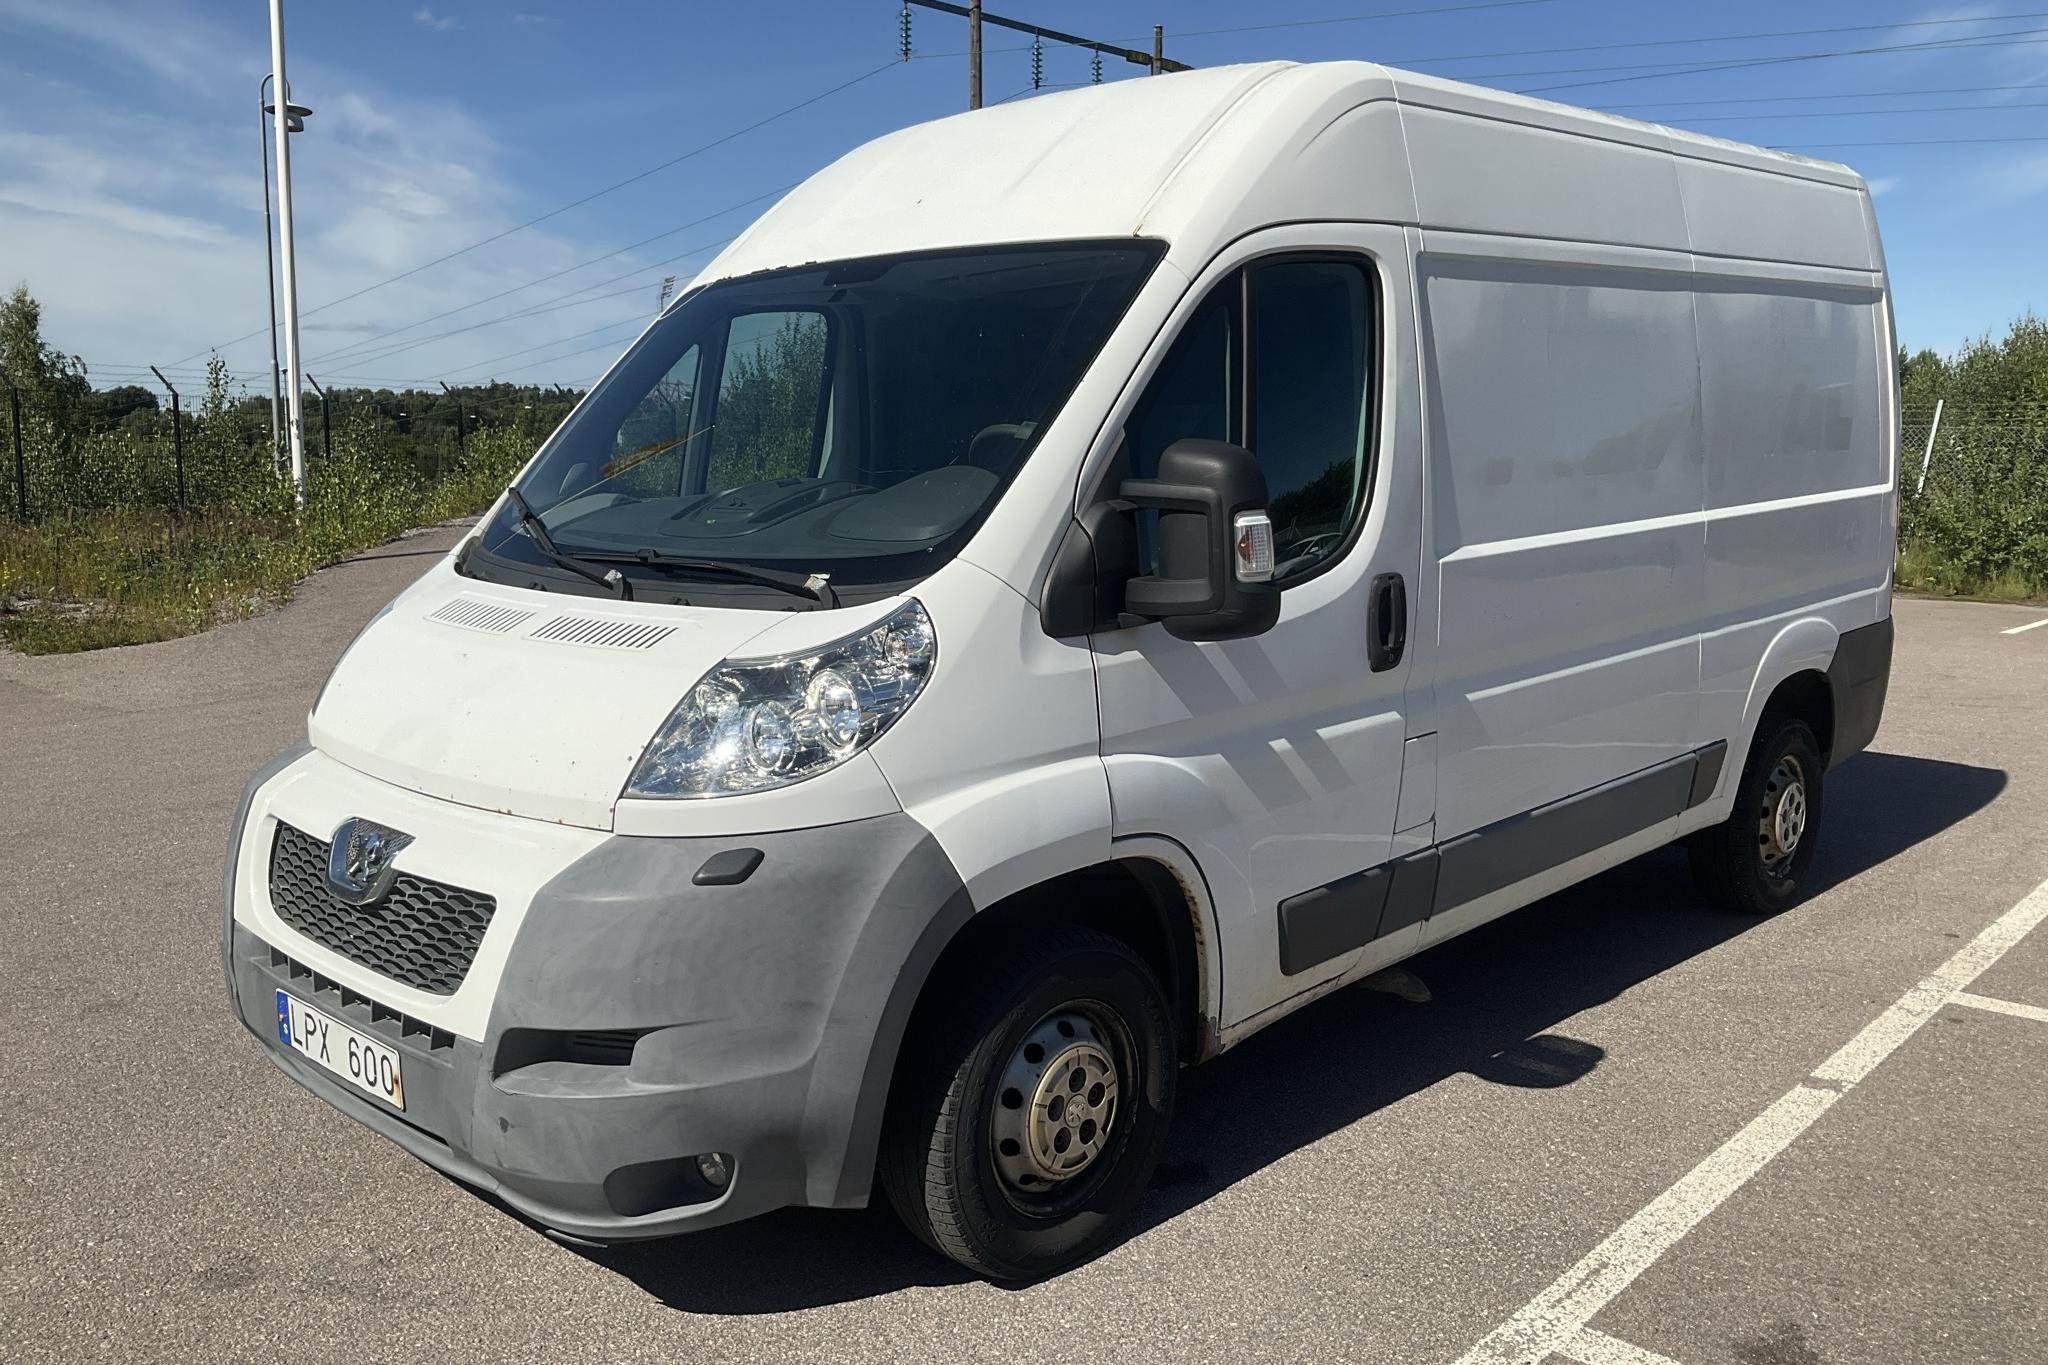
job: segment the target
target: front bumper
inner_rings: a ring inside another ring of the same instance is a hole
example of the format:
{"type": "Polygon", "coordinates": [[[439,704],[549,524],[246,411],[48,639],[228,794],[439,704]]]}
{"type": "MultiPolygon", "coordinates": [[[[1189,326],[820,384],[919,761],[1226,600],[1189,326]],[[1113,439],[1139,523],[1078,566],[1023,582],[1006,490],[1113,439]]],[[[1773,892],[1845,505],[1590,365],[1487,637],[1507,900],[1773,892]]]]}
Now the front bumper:
{"type": "MultiPolygon", "coordinates": [[[[449,1175],[492,1192],[540,1224],[589,1241],[633,1240],[715,1225],[785,1205],[852,1206],[865,1203],[896,1048],[930,964],[971,908],[958,876],[931,836],[905,814],[742,838],[600,838],[523,899],[523,912],[494,920],[454,1008],[376,978],[264,913],[262,879],[232,872],[265,861],[274,820],[258,779],[237,830],[253,848],[231,851],[229,920],[222,945],[236,1013],[285,1072],[331,1104],[449,1175]],[[278,1042],[275,995],[281,990],[400,1051],[408,1106],[403,1113],[358,1092],[278,1042]],[[760,850],[760,865],[739,884],[698,886],[692,878],[712,855],[740,847],[760,850]],[[730,1153],[734,1174],[722,1191],[695,1175],[696,1154],[730,1153]]],[[[443,830],[421,827],[424,811],[409,797],[402,825],[423,844],[476,818],[465,810],[443,830]]]]}

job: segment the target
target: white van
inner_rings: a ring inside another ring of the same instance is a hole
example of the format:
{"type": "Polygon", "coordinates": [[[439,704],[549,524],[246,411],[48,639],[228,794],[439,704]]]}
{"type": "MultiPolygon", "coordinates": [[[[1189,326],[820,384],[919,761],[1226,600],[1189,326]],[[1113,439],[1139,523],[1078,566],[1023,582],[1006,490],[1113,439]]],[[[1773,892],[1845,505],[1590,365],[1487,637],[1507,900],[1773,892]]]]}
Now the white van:
{"type": "Polygon", "coordinates": [[[459,549],[389,604],[347,650],[310,714],[308,736],[249,785],[227,861],[226,973],[236,1011],[285,1071],[340,1110],[564,1237],[599,1243],[698,1229],[784,1206],[858,1207],[878,1184],[920,1238],[990,1278],[1039,1277],[1098,1250],[1147,1190],[1183,1065],[1207,1059],[1322,994],[1652,848],[1685,837],[1706,890],[1739,911],[1771,912],[1800,894],[1831,768],[1870,741],[1888,684],[1898,402],[1888,285],[1867,190],[1848,169],[1366,64],[1244,65],[1110,85],[947,118],[880,138],[810,178],[740,236],[622,356],[459,549]]]}

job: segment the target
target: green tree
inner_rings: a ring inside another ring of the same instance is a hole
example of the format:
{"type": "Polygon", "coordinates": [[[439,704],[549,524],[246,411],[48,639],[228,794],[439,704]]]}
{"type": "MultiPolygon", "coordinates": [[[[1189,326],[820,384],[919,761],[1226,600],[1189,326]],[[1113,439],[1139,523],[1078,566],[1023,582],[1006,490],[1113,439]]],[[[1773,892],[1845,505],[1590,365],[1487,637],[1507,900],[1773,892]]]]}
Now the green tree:
{"type": "Polygon", "coordinates": [[[41,330],[42,307],[22,283],[0,301],[0,368],[20,391],[26,412],[47,422],[61,444],[68,450],[79,414],[92,395],[82,360],[66,355],[44,341],[41,330]]]}

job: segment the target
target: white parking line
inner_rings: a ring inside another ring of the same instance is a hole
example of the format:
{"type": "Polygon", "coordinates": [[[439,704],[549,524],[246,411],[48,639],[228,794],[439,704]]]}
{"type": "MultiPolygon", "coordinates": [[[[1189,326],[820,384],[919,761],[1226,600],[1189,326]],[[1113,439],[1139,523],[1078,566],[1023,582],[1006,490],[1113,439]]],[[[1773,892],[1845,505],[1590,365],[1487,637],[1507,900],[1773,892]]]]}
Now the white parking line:
{"type": "Polygon", "coordinates": [[[2048,882],[2042,883],[1887,1009],[1813,1072],[1622,1225],[1514,1315],[1460,1357],[1457,1365],[1531,1365],[1581,1339],[1590,1321],[1678,1241],[1817,1120],[1819,1116],[2043,920],[2048,918],[2048,882]]]}
{"type": "Polygon", "coordinates": [[[2043,618],[2039,620],[2001,631],[2005,635],[2015,635],[2036,629],[2048,625],[2048,618],[2043,618]]]}
{"type": "Polygon", "coordinates": [[[2048,1023],[2048,1009],[2011,1001],[1983,996],[1961,991],[1952,999],[1955,1004],[2008,1015],[2037,1022],[2048,1023]]]}

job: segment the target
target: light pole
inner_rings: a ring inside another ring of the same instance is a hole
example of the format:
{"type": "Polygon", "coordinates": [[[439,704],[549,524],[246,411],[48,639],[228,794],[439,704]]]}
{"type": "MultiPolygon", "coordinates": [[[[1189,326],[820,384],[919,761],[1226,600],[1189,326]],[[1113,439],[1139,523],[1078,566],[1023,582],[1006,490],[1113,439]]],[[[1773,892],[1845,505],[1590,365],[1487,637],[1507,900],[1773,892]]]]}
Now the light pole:
{"type": "Polygon", "coordinates": [[[295,507],[303,508],[305,495],[305,471],[302,432],[302,385],[300,379],[299,326],[290,170],[288,77],[286,73],[283,16],[283,0],[269,0],[274,87],[286,97],[271,104],[278,176],[279,251],[285,319],[285,363],[291,380],[285,389],[287,426],[295,507]]]}
{"type": "MultiPolygon", "coordinates": [[[[271,447],[274,473],[280,473],[279,434],[280,382],[277,348],[277,307],[272,232],[268,133],[264,120],[275,112],[266,94],[273,77],[267,74],[259,82],[259,150],[262,169],[266,254],[266,282],[270,312],[271,380],[271,447]]],[[[286,129],[291,132],[303,131],[305,118],[312,114],[311,108],[286,101],[286,129]]]]}

